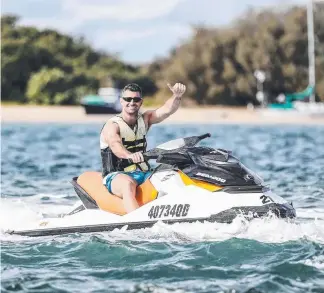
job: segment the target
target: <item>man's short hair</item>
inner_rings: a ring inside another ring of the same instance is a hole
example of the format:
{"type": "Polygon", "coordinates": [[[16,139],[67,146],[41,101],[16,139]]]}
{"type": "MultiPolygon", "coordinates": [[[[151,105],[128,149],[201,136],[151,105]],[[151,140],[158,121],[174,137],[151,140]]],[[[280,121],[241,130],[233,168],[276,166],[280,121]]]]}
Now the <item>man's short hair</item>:
{"type": "Polygon", "coordinates": [[[140,86],[135,83],[131,83],[127,85],[123,88],[122,93],[122,97],[124,93],[127,90],[134,92],[139,92],[141,97],[142,97],[142,90],[140,86]]]}

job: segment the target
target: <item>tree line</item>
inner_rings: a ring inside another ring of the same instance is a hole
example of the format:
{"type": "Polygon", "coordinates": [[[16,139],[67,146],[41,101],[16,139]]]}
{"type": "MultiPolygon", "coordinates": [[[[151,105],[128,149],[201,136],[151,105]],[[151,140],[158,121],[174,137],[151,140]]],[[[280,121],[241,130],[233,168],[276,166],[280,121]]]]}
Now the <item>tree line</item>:
{"type": "MultiPolygon", "coordinates": [[[[187,85],[187,103],[202,105],[245,105],[249,103],[257,104],[256,97],[257,86],[253,71],[262,69],[266,74],[264,88],[271,102],[281,93],[291,93],[304,90],[308,84],[308,50],[306,9],[299,7],[295,7],[285,11],[264,10],[260,11],[251,10],[226,27],[218,28],[195,26],[191,38],[175,47],[166,58],[162,58],[145,65],[135,66],[122,62],[118,56],[94,50],[81,38],[75,38],[59,33],[54,30],[40,30],[34,27],[18,26],[18,16],[6,15],[1,17],[1,30],[2,34],[1,53],[2,61],[1,66],[2,74],[1,87],[3,100],[25,103],[48,104],[78,104],[81,97],[87,94],[96,92],[100,86],[113,85],[120,88],[128,82],[135,82],[141,85],[145,94],[150,97],[152,102],[160,102],[170,96],[165,83],[180,81],[187,85]]],[[[315,4],[314,17],[316,60],[316,90],[317,100],[324,99],[324,4],[315,4]]]]}
{"type": "Polygon", "coordinates": [[[77,104],[83,95],[97,92],[98,88],[105,84],[107,75],[118,87],[131,81],[141,84],[150,95],[157,91],[154,81],[146,75],[142,73],[141,68],[124,63],[115,56],[106,53],[93,50],[82,38],[75,38],[59,33],[54,30],[40,30],[36,28],[17,25],[19,18],[13,15],[6,15],[1,17],[1,31],[2,35],[1,50],[1,68],[2,74],[1,87],[3,100],[25,103],[46,104],[77,104]]]}

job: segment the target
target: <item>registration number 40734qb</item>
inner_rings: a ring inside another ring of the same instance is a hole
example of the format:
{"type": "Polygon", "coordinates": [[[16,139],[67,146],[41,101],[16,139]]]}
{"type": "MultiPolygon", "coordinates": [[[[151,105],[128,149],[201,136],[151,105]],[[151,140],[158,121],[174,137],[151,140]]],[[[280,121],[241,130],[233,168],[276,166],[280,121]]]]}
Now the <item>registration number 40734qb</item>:
{"type": "Polygon", "coordinates": [[[175,204],[173,205],[160,205],[152,206],[149,212],[148,211],[148,216],[150,219],[154,218],[169,217],[186,217],[188,214],[190,208],[190,204],[175,204]]]}

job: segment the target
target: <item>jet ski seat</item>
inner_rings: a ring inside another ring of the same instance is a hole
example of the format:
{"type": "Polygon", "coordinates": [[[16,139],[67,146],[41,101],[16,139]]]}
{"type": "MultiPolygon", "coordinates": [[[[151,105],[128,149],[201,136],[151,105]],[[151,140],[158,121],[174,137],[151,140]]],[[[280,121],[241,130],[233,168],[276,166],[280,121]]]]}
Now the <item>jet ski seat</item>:
{"type": "MultiPolygon", "coordinates": [[[[124,215],[127,213],[123,205],[123,200],[119,197],[110,193],[104,185],[103,182],[101,172],[87,171],[80,175],[77,179],[77,183],[97,204],[99,208],[105,211],[113,213],[119,215],[124,215]]],[[[137,187],[136,193],[136,197],[139,207],[157,198],[158,193],[148,178],[144,183],[137,187]]]]}

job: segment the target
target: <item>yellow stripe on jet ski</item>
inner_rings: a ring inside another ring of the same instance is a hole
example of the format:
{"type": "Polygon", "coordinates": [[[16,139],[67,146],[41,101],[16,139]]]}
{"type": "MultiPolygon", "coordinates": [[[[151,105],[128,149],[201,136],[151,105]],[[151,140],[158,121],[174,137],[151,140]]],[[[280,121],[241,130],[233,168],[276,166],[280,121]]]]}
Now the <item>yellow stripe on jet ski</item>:
{"type": "Polygon", "coordinates": [[[180,171],[178,171],[183,182],[187,185],[194,185],[205,189],[213,192],[219,190],[223,188],[224,187],[220,186],[214,184],[199,180],[193,179],[188,176],[184,173],[180,171]]]}

